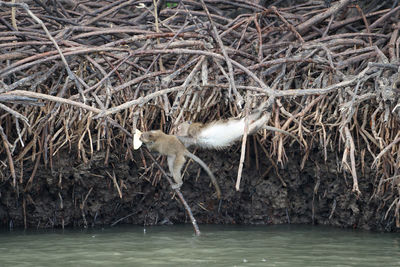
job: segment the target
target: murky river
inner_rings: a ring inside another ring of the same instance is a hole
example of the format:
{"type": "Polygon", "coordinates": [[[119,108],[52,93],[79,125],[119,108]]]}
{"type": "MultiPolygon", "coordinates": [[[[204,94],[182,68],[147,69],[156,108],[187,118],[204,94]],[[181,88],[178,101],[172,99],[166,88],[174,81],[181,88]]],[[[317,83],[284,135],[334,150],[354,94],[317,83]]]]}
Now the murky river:
{"type": "Polygon", "coordinates": [[[184,226],[142,227],[129,226],[100,229],[80,230],[40,230],[36,231],[4,230],[0,232],[0,266],[205,266],[209,267],[214,266],[400,266],[400,234],[374,233],[325,227],[299,226],[210,226],[200,225],[201,236],[196,238],[190,225],[184,226]]]}

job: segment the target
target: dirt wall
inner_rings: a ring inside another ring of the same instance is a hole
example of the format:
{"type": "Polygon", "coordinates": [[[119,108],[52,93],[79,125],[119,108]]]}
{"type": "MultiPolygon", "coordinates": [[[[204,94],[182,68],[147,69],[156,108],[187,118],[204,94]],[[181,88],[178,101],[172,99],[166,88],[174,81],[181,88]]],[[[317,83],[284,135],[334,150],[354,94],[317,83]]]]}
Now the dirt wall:
{"type": "MultiPolygon", "coordinates": [[[[208,164],[218,179],[223,195],[221,202],[217,199],[207,174],[195,163],[190,163],[185,173],[185,181],[181,191],[192,209],[195,217],[200,224],[284,224],[288,223],[319,224],[383,231],[396,231],[394,217],[390,212],[385,219],[386,204],[372,196],[374,174],[367,166],[359,176],[360,189],[363,195],[358,196],[353,193],[351,176],[338,169],[340,153],[329,152],[325,162],[323,151],[313,148],[301,169],[303,156],[295,144],[287,150],[287,161],[282,167],[280,163],[275,168],[267,158],[258,151],[257,158],[250,142],[250,148],[244,168],[240,192],[235,191],[238,164],[240,156],[239,144],[225,151],[199,151],[198,155],[208,164]]],[[[94,154],[88,164],[83,164],[73,151],[59,153],[53,160],[53,168],[40,164],[31,188],[21,188],[13,189],[8,181],[3,181],[0,188],[0,224],[5,227],[49,228],[54,227],[86,227],[123,224],[150,225],[176,223],[191,223],[183,207],[174,197],[166,180],[160,177],[155,169],[150,175],[151,161],[145,169],[138,153],[134,155],[134,160],[125,160],[125,152],[122,147],[118,153],[112,152],[108,165],[104,165],[105,153],[101,152],[94,154]]],[[[24,179],[28,179],[34,166],[26,164],[23,174],[24,179]]]]}

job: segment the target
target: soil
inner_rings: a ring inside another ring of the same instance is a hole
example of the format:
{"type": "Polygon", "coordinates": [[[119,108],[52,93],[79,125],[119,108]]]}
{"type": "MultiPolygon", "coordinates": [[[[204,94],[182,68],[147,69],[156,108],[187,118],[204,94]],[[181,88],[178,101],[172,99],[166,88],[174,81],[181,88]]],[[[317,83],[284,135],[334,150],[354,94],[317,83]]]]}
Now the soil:
{"type": "MultiPolygon", "coordinates": [[[[340,152],[328,152],[326,161],[324,157],[324,151],[313,148],[302,169],[301,166],[304,155],[296,145],[286,148],[287,162],[274,168],[264,154],[258,152],[258,164],[250,141],[250,154],[245,162],[240,189],[236,191],[235,186],[240,155],[240,144],[234,145],[231,149],[222,151],[199,151],[195,153],[208,164],[219,181],[223,196],[221,202],[217,199],[209,178],[199,165],[191,162],[185,172],[185,180],[181,190],[199,224],[319,224],[382,231],[396,231],[393,213],[389,212],[385,218],[389,203],[383,203],[382,198],[373,197],[373,184],[375,180],[373,171],[366,166],[372,166],[367,159],[362,172],[358,173],[359,184],[362,195],[358,196],[352,192],[352,177],[339,169],[341,157],[340,152]],[[286,185],[279,179],[276,169],[286,185]]],[[[159,170],[149,168],[152,164],[148,159],[146,169],[138,151],[133,154],[133,160],[126,160],[127,151],[123,148],[112,152],[107,165],[104,164],[105,152],[96,152],[86,165],[78,158],[76,151],[65,151],[57,154],[52,160],[52,168],[47,164],[41,164],[38,169],[31,188],[13,188],[10,181],[3,181],[0,188],[1,199],[0,206],[0,226],[7,227],[47,228],[58,227],[86,227],[125,224],[152,225],[161,224],[191,223],[181,203],[175,198],[166,179],[160,177],[159,170]],[[114,176],[121,192],[122,199],[112,178],[114,176]]],[[[31,175],[34,164],[25,163],[23,173],[24,185],[31,175]]],[[[166,167],[166,161],[161,164],[166,167]]]]}

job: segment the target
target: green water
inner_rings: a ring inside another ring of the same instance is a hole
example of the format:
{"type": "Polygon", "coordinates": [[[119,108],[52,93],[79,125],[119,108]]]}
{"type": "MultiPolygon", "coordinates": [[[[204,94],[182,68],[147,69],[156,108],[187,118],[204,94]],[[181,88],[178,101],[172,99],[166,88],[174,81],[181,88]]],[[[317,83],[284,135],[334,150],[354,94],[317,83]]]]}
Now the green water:
{"type": "Polygon", "coordinates": [[[400,233],[374,233],[339,229],[327,227],[295,226],[201,226],[202,235],[196,238],[190,225],[182,226],[143,227],[135,226],[85,230],[7,231],[0,232],[0,266],[205,266],[209,267],[214,266],[400,266],[400,233]]]}

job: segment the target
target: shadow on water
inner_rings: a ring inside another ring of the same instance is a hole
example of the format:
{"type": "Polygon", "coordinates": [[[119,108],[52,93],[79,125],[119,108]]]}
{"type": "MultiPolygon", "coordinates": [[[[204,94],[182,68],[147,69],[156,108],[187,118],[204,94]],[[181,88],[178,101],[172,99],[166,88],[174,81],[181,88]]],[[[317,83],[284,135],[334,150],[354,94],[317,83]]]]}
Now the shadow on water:
{"type": "Polygon", "coordinates": [[[288,225],[274,226],[223,226],[201,225],[202,236],[195,238],[191,225],[176,225],[174,226],[154,226],[145,228],[137,226],[123,226],[111,228],[80,230],[49,230],[27,231],[17,230],[0,232],[0,266],[65,266],[251,266],[400,266],[400,235],[392,233],[376,233],[348,230],[319,226],[288,225]]]}

